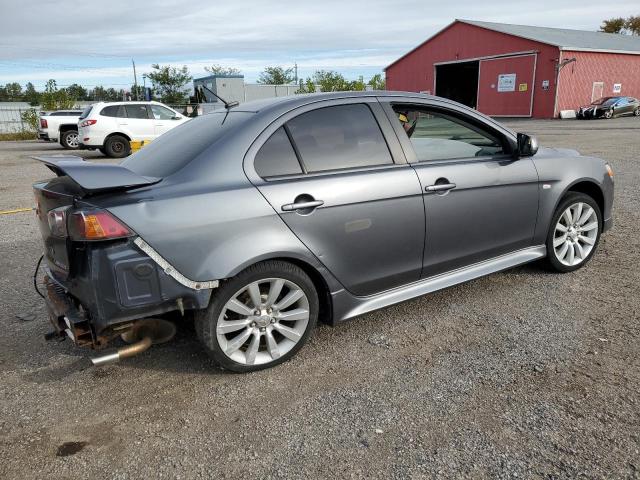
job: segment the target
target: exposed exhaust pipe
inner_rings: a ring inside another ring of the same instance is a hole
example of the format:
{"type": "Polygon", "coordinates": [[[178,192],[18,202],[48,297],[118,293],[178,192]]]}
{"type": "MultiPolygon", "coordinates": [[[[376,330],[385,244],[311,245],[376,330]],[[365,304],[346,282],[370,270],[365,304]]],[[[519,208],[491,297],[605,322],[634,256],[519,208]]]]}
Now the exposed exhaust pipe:
{"type": "Polygon", "coordinates": [[[120,348],[115,352],[97,357],[91,359],[93,365],[98,366],[114,363],[122,359],[132,357],[147,350],[153,343],[151,337],[144,337],[143,339],[131,345],[120,348]]]}
{"type": "Polygon", "coordinates": [[[114,352],[99,356],[91,359],[93,365],[98,366],[114,363],[122,359],[132,357],[141,353],[150,348],[152,344],[165,343],[172,339],[176,332],[176,328],[174,324],[166,320],[149,318],[137,321],[131,328],[121,335],[124,341],[136,343],[120,348],[114,352]]]}

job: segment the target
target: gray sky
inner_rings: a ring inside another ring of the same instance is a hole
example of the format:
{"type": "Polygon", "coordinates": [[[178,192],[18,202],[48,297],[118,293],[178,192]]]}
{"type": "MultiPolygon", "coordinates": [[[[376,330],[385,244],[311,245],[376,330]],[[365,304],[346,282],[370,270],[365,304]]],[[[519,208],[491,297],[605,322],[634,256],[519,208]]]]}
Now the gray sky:
{"type": "Polygon", "coordinates": [[[214,63],[241,68],[248,81],[253,81],[266,65],[291,65],[298,62],[300,76],[307,76],[317,69],[336,69],[352,79],[360,75],[369,77],[456,18],[589,30],[597,30],[603,18],[640,14],[639,0],[619,0],[613,3],[588,0],[551,1],[463,0],[439,1],[325,0],[318,2],[271,2],[256,0],[224,2],[158,0],[145,2],[119,0],[82,2],[77,0],[24,0],[20,1],[0,0],[0,85],[14,80],[22,84],[32,80],[37,87],[52,77],[62,85],[75,82],[85,85],[104,84],[124,87],[132,83],[130,58],[137,60],[139,78],[154,63],[181,65],[187,64],[195,78],[204,74],[204,66],[214,63]]]}

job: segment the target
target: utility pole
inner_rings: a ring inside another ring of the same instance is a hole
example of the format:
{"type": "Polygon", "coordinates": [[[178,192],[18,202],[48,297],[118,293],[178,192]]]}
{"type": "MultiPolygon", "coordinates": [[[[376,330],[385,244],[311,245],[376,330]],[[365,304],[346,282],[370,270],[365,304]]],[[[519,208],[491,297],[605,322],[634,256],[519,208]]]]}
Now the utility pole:
{"type": "Polygon", "coordinates": [[[297,85],[298,81],[298,69],[297,60],[294,64],[295,72],[295,82],[297,85]]]}
{"type": "Polygon", "coordinates": [[[138,90],[137,79],[135,63],[133,59],[132,60],[133,70],[134,78],[134,82],[135,98],[136,102],[138,99],[138,90]]]}

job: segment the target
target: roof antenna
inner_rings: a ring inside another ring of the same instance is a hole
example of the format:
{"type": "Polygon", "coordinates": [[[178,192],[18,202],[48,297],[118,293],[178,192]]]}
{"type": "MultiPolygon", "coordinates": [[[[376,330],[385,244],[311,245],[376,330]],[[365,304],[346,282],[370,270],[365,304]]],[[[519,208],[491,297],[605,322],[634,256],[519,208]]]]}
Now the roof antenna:
{"type": "Polygon", "coordinates": [[[205,89],[214,96],[221,101],[225,105],[225,109],[229,110],[231,108],[235,107],[239,105],[239,101],[234,101],[228,102],[204,85],[200,85],[199,88],[202,92],[200,92],[202,96],[206,101],[206,97],[202,91],[203,90],[201,89],[205,89]]]}

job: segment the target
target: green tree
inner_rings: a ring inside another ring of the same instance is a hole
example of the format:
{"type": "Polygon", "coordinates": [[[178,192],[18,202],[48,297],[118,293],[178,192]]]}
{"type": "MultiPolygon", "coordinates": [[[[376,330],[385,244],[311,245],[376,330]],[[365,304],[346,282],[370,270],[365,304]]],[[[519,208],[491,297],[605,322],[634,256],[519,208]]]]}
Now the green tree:
{"type": "Polygon", "coordinates": [[[205,71],[206,71],[213,75],[239,75],[242,73],[239,69],[232,67],[225,67],[215,64],[209,67],[204,67],[205,71]]]}
{"type": "Polygon", "coordinates": [[[258,83],[262,84],[273,85],[280,85],[289,84],[295,81],[294,70],[293,68],[288,68],[286,69],[280,66],[271,66],[265,68],[263,72],[259,75],[258,83]]]}
{"type": "Polygon", "coordinates": [[[640,36],[640,15],[636,15],[638,16],[630,16],[626,21],[625,26],[628,31],[633,35],[640,36]]]}
{"type": "Polygon", "coordinates": [[[112,87],[106,89],[105,94],[105,100],[108,101],[122,101],[124,96],[124,90],[120,89],[121,90],[117,90],[112,87]]]}
{"type": "Polygon", "coordinates": [[[73,108],[76,102],[75,99],[71,98],[65,89],[58,89],[55,79],[49,79],[45,87],[45,91],[41,95],[41,105],[44,110],[56,110],[73,108]]]}
{"type": "Polygon", "coordinates": [[[600,32],[611,33],[622,33],[626,25],[627,20],[621,17],[616,18],[612,18],[607,20],[604,20],[600,28],[600,32]]]}
{"type": "Polygon", "coordinates": [[[306,78],[308,79],[304,80],[301,78],[299,80],[299,88],[296,92],[296,94],[315,93],[316,91],[316,86],[311,78],[306,78]]]}
{"type": "Polygon", "coordinates": [[[141,85],[132,85],[130,91],[131,99],[134,100],[144,100],[145,98],[144,91],[144,87],[141,85]]]}
{"type": "Polygon", "coordinates": [[[361,91],[366,89],[366,85],[362,77],[352,81],[347,80],[342,74],[334,71],[318,70],[312,76],[304,81],[301,79],[299,83],[299,89],[296,93],[314,93],[318,89],[322,92],[347,91],[361,91]]]}
{"type": "Polygon", "coordinates": [[[75,83],[65,88],[69,97],[74,99],[78,101],[86,100],[88,96],[87,90],[83,87],[75,83]]]}
{"type": "Polygon", "coordinates": [[[20,113],[23,122],[23,126],[22,130],[26,132],[36,132],[38,128],[39,124],[39,114],[37,110],[33,108],[30,108],[20,113]]]}
{"type": "Polygon", "coordinates": [[[39,105],[40,101],[40,93],[35,89],[34,85],[30,82],[28,82],[25,87],[25,90],[23,96],[24,101],[29,102],[30,106],[35,106],[39,105]]]}
{"type": "Polygon", "coordinates": [[[382,76],[381,74],[376,74],[369,80],[368,85],[374,90],[385,90],[386,88],[386,81],[382,76]]]}
{"type": "Polygon", "coordinates": [[[5,85],[5,94],[8,101],[20,101],[22,98],[22,88],[20,84],[16,82],[12,82],[5,85]]]}
{"type": "Polygon", "coordinates": [[[166,66],[161,66],[153,63],[152,67],[154,71],[146,75],[151,80],[155,92],[160,98],[162,102],[170,104],[177,104],[185,102],[188,95],[188,87],[185,86],[193,79],[190,74],[186,65],[181,68],[166,66]]]}

